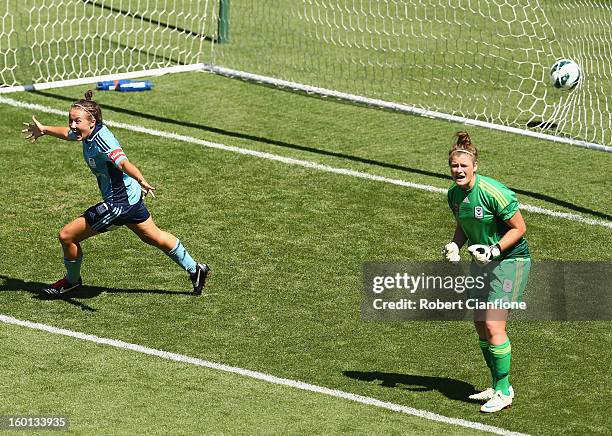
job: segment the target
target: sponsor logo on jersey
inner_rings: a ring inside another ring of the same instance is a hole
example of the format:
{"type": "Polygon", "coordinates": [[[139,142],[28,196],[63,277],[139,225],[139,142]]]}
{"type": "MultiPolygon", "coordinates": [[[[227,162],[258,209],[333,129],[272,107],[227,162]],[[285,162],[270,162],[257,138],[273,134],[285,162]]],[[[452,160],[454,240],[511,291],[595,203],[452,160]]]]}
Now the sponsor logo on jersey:
{"type": "Polygon", "coordinates": [[[467,203],[469,204],[470,202],[468,197],[464,197],[466,198],[463,200],[463,203],[467,203]]]}
{"type": "Polygon", "coordinates": [[[482,219],[484,215],[484,212],[482,207],[480,206],[475,206],[474,210],[474,214],[475,218],[480,219],[482,219]]]}

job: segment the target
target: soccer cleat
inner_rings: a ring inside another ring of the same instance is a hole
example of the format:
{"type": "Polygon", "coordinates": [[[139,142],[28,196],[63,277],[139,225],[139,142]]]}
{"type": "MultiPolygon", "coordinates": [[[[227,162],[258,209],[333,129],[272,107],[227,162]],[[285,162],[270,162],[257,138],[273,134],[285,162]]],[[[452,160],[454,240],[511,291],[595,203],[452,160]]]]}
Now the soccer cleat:
{"type": "Polygon", "coordinates": [[[48,286],[47,288],[43,289],[43,292],[50,295],[58,295],[66,293],[77,288],[82,285],[82,280],[79,276],[79,280],[75,283],[71,283],[64,277],[53,284],[48,286]]]}
{"type": "Polygon", "coordinates": [[[202,295],[202,290],[205,285],[206,280],[211,273],[211,271],[207,264],[197,264],[195,273],[190,273],[190,279],[193,285],[193,291],[195,295],[202,295]]]}
{"type": "MultiPolygon", "coordinates": [[[[487,401],[493,398],[495,392],[493,388],[489,388],[481,392],[473,394],[468,397],[469,399],[483,401],[487,401]]],[[[510,396],[513,400],[514,396],[514,391],[511,385],[509,389],[510,393],[510,396]]]]}
{"type": "Polygon", "coordinates": [[[489,413],[496,412],[508,407],[512,404],[513,398],[513,392],[511,391],[510,395],[504,395],[501,390],[497,390],[491,399],[487,403],[483,404],[480,410],[482,412],[489,413]]]}
{"type": "Polygon", "coordinates": [[[486,401],[490,400],[494,395],[495,392],[493,388],[489,388],[481,392],[470,395],[468,398],[473,400],[486,401]]]}

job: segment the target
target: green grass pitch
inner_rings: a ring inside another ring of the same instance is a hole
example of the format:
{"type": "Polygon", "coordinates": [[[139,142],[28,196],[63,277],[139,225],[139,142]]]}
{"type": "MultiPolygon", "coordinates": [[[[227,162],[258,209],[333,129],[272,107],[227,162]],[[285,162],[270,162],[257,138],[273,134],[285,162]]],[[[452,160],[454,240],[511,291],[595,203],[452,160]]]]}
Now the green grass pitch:
{"type": "MultiPolygon", "coordinates": [[[[473,329],[469,322],[373,323],[360,320],[362,262],[376,260],[439,260],[441,248],[452,235],[453,223],[444,195],[326,172],[116,128],[114,132],[129,157],[157,189],[157,197],[146,202],[158,225],[178,236],[196,259],[211,263],[214,273],[202,298],[192,297],[186,274],[161,253],[145,245],[126,228],[84,242],[83,277],[86,287],[71,298],[50,301],[37,298],[36,290],[63,275],[58,229],[100,199],[95,180],[83,163],[79,144],[44,137],[32,146],[20,137],[21,124],[35,113],[44,123],[65,124],[69,106],[89,87],[83,86],[15,95],[10,98],[67,111],[65,117],[2,105],[0,180],[0,246],[0,314],[123,341],[363,395],[448,416],[531,434],[604,434],[610,430],[609,401],[610,321],[509,323],[513,348],[512,382],[518,395],[511,410],[485,416],[462,395],[487,384],[488,376],[473,329]]],[[[4,392],[0,415],[67,414],[75,434],[250,434],[255,433],[470,434],[471,430],[233,375],[4,324],[1,328],[0,390],[4,392]]],[[[324,100],[199,72],[154,78],[155,91],[129,94],[106,92],[94,94],[108,119],[238,147],[445,188],[449,185],[447,154],[454,132],[466,126],[324,100]]],[[[612,155],[469,127],[480,154],[480,172],[497,178],[518,192],[520,202],[609,222],[612,155]]],[[[528,212],[524,212],[534,261],[556,260],[611,261],[612,229],[528,212]]]]}

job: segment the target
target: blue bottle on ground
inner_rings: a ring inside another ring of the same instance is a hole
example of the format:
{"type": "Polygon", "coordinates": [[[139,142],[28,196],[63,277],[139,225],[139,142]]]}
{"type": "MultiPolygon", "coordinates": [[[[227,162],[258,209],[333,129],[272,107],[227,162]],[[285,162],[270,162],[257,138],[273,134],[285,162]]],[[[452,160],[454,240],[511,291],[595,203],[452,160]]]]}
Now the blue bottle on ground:
{"type": "Polygon", "coordinates": [[[127,79],[123,79],[121,80],[114,80],[97,82],[97,85],[96,89],[99,90],[115,90],[117,89],[119,85],[128,83],[131,81],[127,79]]]}
{"type": "Polygon", "coordinates": [[[128,92],[139,91],[152,90],[153,86],[152,82],[148,81],[133,81],[135,82],[123,83],[119,84],[116,90],[122,92],[128,92]]]}

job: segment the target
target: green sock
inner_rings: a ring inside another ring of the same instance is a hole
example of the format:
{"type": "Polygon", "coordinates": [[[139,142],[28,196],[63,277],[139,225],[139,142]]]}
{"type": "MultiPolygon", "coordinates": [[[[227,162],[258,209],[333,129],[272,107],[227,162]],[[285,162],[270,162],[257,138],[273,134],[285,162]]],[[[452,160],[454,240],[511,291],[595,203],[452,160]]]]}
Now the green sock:
{"type": "Polygon", "coordinates": [[[495,383],[494,390],[501,390],[504,395],[509,395],[510,391],[509,390],[510,386],[509,379],[510,366],[511,360],[511,346],[508,338],[505,343],[500,345],[490,345],[490,350],[492,358],[492,363],[495,375],[495,383]]]}
{"type": "Polygon", "coordinates": [[[490,349],[489,350],[490,345],[487,340],[479,339],[479,344],[487,366],[491,373],[492,383],[492,387],[495,388],[495,376],[490,349]]]}

